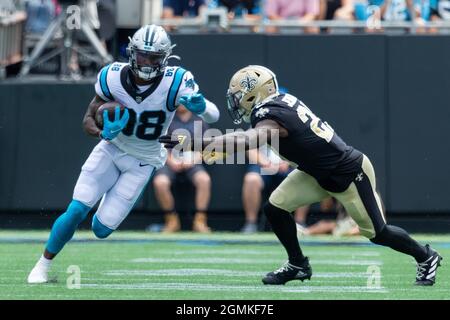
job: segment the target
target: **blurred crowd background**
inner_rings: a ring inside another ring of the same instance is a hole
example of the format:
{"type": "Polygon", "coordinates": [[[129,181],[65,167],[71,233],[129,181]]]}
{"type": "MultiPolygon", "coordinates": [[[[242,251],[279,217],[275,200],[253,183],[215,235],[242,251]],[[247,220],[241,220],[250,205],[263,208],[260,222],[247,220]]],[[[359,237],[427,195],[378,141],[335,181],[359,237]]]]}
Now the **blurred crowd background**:
{"type": "MultiPolygon", "coordinates": [[[[450,33],[450,0],[0,0],[0,77],[5,77],[9,70],[5,67],[17,64],[32,52],[51,25],[59,16],[66,14],[67,24],[76,23],[76,14],[80,13],[83,24],[94,31],[102,45],[117,58],[125,59],[125,48],[130,29],[136,29],[141,25],[153,23],[164,25],[171,33],[195,32],[264,33],[306,33],[310,34],[339,33],[423,33],[429,34],[450,33]],[[74,4],[79,10],[73,9],[74,4]]],[[[79,68],[79,54],[72,54],[68,57],[66,74],[70,74],[74,79],[83,75],[79,68]]],[[[64,30],[56,30],[46,45],[46,49],[59,38],[67,40],[64,30]]],[[[74,42],[64,44],[73,47],[75,52],[78,44],[86,40],[86,36],[77,34],[74,42]]],[[[46,67],[49,71],[53,66],[47,63],[46,67]]]]}

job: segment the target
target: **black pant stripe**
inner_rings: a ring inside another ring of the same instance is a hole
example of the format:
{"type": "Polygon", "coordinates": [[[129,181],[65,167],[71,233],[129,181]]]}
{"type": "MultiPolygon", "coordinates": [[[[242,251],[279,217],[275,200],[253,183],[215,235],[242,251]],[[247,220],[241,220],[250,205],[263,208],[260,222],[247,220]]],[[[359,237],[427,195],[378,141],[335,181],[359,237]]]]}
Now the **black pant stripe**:
{"type": "Polygon", "coordinates": [[[371,220],[375,230],[376,234],[378,234],[386,224],[383,219],[382,213],[379,207],[371,184],[368,176],[363,172],[362,180],[360,182],[357,178],[354,182],[356,186],[359,196],[371,220]]]}

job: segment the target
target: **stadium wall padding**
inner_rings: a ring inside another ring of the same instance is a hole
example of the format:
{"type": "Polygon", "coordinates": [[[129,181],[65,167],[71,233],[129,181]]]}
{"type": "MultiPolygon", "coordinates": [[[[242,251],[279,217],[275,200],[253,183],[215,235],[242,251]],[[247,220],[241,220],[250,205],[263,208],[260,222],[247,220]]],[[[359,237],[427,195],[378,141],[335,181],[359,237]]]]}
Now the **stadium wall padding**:
{"type": "Polygon", "coordinates": [[[389,144],[387,165],[389,169],[390,200],[389,204],[391,211],[419,211],[434,212],[450,211],[450,189],[448,185],[450,178],[450,170],[448,166],[450,159],[450,136],[449,132],[450,124],[450,38],[443,36],[402,37],[394,36],[387,39],[389,48],[388,55],[389,66],[387,78],[389,82],[388,102],[389,144]]]}
{"type": "MultiPolygon", "coordinates": [[[[446,167],[450,154],[448,139],[448,123],[450,119],[450,36],[322,35],[317,36],[271,35],[206,35],[173,35],[172,39],[177,45],[175,52],[183,58],[181,65],[192,71],[204,94],[218,105],[222,112],[221,120],[214,126],[222,130],[234,127],[225,109],[225,94],[230,77],[238,68],[250,64],[265,64],[276,73],[281,86],[304,101],[318,116],[329,122],[344,140],[367,154],[373,162],[378,178],[378,187],[384,198],[389,213],[442,212],[450,210],[447,194],[447,183],[450,179],[450,171],[446,167]]],[[[87,106],[94,94],[93,83],[11,81],[0,83],[0,141],[2,148],[0,160],[0,210],[36,210],[63,209],[71,199],[73,188],[82,164],[97,141],[86,136],[81,128],[81,121],[87,106]]],[[[211,211],[242,211],[241,190],[245,165],[223,166],[206,166],[212,177],[212,196],[211,211]]],[[[137,205],[137,209],[158,210],[150,187],[137,205]]]]}

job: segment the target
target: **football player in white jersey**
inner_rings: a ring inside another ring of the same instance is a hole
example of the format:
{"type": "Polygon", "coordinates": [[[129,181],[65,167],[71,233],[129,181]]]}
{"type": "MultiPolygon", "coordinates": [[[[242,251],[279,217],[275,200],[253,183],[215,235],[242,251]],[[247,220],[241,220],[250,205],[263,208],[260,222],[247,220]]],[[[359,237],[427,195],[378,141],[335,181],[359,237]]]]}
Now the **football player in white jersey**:
{"type": "Polygon", "coordinates": [[[173,57],[172,50],[174,46],[163,28],[155,25],[148,25],[139,29],[130,40],[127,50],[129,57],[129,63],[113,63],[103,68],[99,73],[95,88],[96,94],[89,106],[83,121],[84,130],[90,135],[101,139],[84,164],[74,190],[73,199],[66,211],[54,223],[44,252],[28,277],[28,283],[48,283],[48,273],[53,259],[73,236],[76,229],[97,202],[102,199],[92,221],[92,229],[97,238],[106,238],[116,229],[127,216],[154,172],[165,164],[166,158],[166,149],[157,141],[158,137],[166,133],[178,105],[183,105],[209,123],[217,121],[219,117],[219,111],[215,105],[203,97],[191,73],[180,67],[168,67],[168,60],[173,57]],[[126,107],[122,116],[117,106],[114,119],[110,119],[105,109],[103,116],[103,128],[98,127],[95,120],[96,112],[101,105],[109,101],[114,101],[126,107]]]}

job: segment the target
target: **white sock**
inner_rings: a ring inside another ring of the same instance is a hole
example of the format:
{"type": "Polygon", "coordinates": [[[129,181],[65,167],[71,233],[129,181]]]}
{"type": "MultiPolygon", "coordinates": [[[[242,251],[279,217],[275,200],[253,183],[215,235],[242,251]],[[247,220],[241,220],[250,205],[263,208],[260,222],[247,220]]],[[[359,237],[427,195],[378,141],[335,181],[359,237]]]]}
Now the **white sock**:
{"type": "Polygon", "coordinates": [[[38,263],[40,265],[46,268],[50,268],[51,264],[52,264],[52,260],[46,258],[42,255],[39,260],[38,263]]]}

